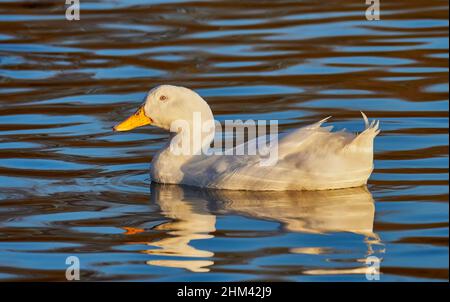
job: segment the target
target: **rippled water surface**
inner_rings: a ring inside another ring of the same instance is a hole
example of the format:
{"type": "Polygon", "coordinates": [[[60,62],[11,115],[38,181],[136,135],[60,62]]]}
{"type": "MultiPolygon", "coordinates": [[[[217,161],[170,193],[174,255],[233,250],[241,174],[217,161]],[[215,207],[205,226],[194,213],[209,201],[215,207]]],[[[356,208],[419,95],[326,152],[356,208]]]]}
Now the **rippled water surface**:
{"type": "Polygon", "coordinates": [[[80,258],[82,280],[215,281],[269,280],[320,281],[337,280],[366,281],[366,260],[373,256],[380,258],[381,281],[448,281],[448,19],[448,0],[381,1],[381,21],[366,21],[364,1],[207,1],[81,0],[81,21],[65,21],[65,0],[17,1],[0,1],[0,280],[65,280],[66,258],[72,254],[80,258]],[[282,133],[331,115],[335,128],[361,132],[363,125],[359,110],[381,121],[382,132],[375,140],[375,170],[367,188],[318,192],[263,193],[210,191],[152,184],[148,171],[152,157],[167,139],[167,133],[150,126],[126,133],[112,133],[111,127],[134,110],[149,88],[166,82],[194,88],[209,102],[217,119],[278,119],[282,133]]]}

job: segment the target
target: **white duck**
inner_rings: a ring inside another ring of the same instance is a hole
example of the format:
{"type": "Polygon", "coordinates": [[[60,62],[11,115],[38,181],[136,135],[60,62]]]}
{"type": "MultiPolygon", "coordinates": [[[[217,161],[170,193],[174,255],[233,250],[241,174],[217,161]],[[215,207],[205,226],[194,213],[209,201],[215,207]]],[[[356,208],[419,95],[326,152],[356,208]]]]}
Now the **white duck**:
{"type": "MultiPolygon", "coordinates": [[[[197,93],[187,88],[168,85],[163,85],[150,90],[143,105],[130,117],[113,128],[117,131],[126,131],[149,124],[171,131],[169,143],[155,155],[152,161],[151,176],[152,180],[159,183],[180,184],[209,188],[237,190],[322,190],[364,186],[373,170],[373,143],[375,136],[379,133],[378,122],[373,121],[370,125],[364,113],[365,130],[358,135],[341,131],[331,133],[331,127],[320,127],[328,118],[311,125],[296,130],[279,139],[272,148],[277,148],[278,159],[274,165],[265,166],[261,165],[262,157],[258,155],[208,155],[203,151],[208,149],[214,137],[214,127],[205,132],[195,131],[194,113],[199,113],[203,122],[213,122],[214,118],[209,106],[197,93]],[[178,154],[170,147],[182,140],[188,138],[190,154],[178,154]],[[184,125],[174,127],[178,121],[184,121],[184,125]]],[[[250,140],[247,145],[256,143],[250,140]]]]}

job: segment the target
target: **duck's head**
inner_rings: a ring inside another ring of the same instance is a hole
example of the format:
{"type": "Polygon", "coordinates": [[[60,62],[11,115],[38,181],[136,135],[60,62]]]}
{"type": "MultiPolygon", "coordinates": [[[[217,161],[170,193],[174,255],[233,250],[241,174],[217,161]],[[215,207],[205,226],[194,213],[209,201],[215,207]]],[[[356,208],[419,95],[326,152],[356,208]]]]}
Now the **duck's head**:
{"type": "Polygon", "coordinates": [[[168,85],[161,85],[150,90],[147,95],[144,102],[135,113],[122,122],[112,128],[116,131],[126,131],[146,125],[153,125],[167,130],[171,130],[171,125],[177,121],[186,121],[192,123],[194,113],[199,112],[203,121],[208,120],[213,120],[213,116],[210,108],[206,102],[195,92],[187,88],[183,87],[168,85]]]}

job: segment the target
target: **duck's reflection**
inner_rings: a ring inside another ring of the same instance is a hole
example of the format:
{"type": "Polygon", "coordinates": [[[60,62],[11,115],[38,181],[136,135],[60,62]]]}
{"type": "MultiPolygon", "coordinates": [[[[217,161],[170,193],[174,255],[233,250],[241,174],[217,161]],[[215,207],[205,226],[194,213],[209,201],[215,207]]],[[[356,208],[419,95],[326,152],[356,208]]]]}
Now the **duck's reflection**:
{"type": "MultiPolygon", "coordinates": [[[[159,205],[163,214],[172,220],[156,227],[157,229],[166,231],[170,237],[147,244],[153,248],[146,250],[147,254],[178,257],[184,257],[180,260],[151,260],[146,263],[153,265],[183,268],[196,272],[207,272],[212,264],[213,252],[194,248],[191,244],[192,240],[210,239],[214,237],[216,217],[213,213],[242,215],[252,218],[270,220],[280,222],[289,232],[317,233],[340,232],[350,232],[364,235],[370,251],[371,246],[370,242],[377,242],[377,236],[373,232],[373,226],[375,210],[373,198],[369,191],[364,187],[339,190],[297,192],[299,191],[271,192],[235,191],[221,190],[207,190],[182,186],[152,184],[152,201],[159,205]]],[[[313,254],[320,254],[327,252],[321,247],[299,247],[291,249],[292,253],[313,254]]]]}
{"type": "MultiPolygon", "coordinates": [[[[171,221],[157,226],[156,229],[166,231],[171,237],[154,242],[148,244],[157,248],[155,249],[150,249],[145,252],[154,255],[176,256],[198,258],[200,257],[207,258],[214,256],[212,252],[197,249],[189,244],[192,240],[197,240],[213,238],[210,233],[215,231],[216,216],[209,213],[207,208],[208,204],[208,200],[200,196],[196,191],[173,185],[152,185],[152,201],[159,204],[163,215],[171,219],[171,221]]],[[[184,268],[196,272],[206,272],[210,270],[207,267],[214,263],[209,260],[151,260],[146,263],[153,265],[184,268]]]]}

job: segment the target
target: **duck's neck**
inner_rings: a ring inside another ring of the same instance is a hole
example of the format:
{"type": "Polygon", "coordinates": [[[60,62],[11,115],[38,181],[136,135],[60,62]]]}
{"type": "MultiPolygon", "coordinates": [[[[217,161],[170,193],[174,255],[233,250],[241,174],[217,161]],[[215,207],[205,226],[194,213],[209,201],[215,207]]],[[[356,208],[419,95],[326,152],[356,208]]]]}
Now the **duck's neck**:
{"type": "Polygon", "coordinates": [[[171,134],[169,144],[165,147],[175,156],[183,156],[188,157],[205,154],[207,153],[214,138],[214,128],[209,131],[205,132],[200,128],[198,129],[192,129],[188,130],[184,129],[178,132],[171,134]]]}
{"type": "MultiPolygon", "coordinates": [[[[165,121],[159,121],[159,126],[170,131],[171,133],[169,141],[162,150],[155,155],[152,161],[151,175],[153,180],[162,183],[180,183],[184,177],[183,166],[201,157],[209,150],[215,134],[215,124],[213,115],[209,107],[206,102],[202,101],[200,108],[191,114],[185,116],[179,120],[173,119],[166,123],[165,121]]],[[[199,107],[192,106],[194,109],[199,107]]]]}
{"type": "Polygon", "coordinates": [[[182,120],[172,123],[170,131],[171,131],[169,142],[165,147],[165,152],[169,152],[171,156],[178,157],[183,157],[187,158],[198,155],[203,155],[207,153],[214,138],[215,132],[215,124],[212,115],[208,115],[204,117],[198,112],[194,112],[191,120],[182,120]]]}
{"type": "Polygon", "coordinates": [[[194,160],[198,157],[199,159],[203,154],[210,149],[210,145],[214,137],[214,127],[208,129],[211,131],[199,131],[195,125],[189,123],[190,127],[182,127],[175,132],[171,132],[169,142],[153,157],[152,164],[151,175],[153,180],[162,183],[180,183],[184,176],[182,169],[183,166],[194,160]]]}

